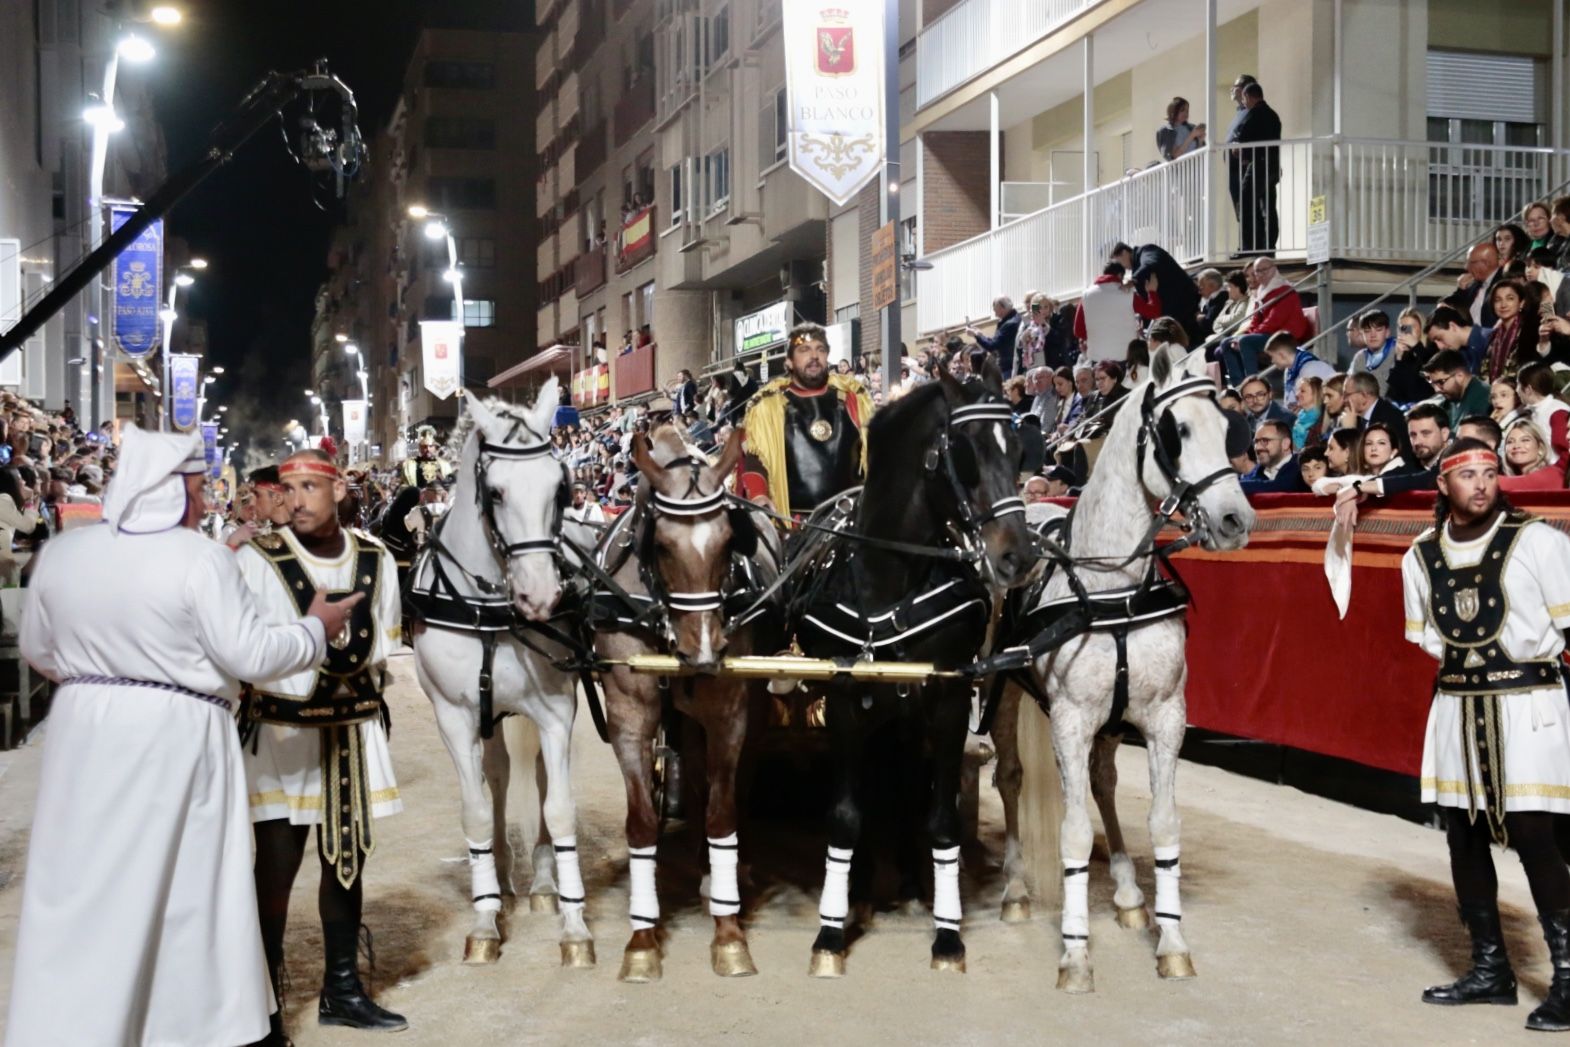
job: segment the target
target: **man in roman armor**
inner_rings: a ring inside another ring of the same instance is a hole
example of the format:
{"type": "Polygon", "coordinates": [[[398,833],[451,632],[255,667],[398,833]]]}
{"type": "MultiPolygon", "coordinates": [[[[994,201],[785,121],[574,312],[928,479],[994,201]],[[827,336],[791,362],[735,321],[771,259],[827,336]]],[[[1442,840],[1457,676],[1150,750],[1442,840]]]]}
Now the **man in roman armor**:
{"type": "Polygon", "coordinates": [[[790,332],[786,360],[787,374],[764,385],[746,415],[748,465],[743,472],[757,475],[756,486],[765,487],[777,511],[786,515],[806,516],[837,494],[864,481],[866,463],[864,431],[872,412],[872,400],[855,376],[831,373],[826,331],[820,324],[802,323],[790,332]]]}
{"type": "Polygon", "coordinates": [[[265,953],[276,984],[281,967],[289,896],[312,825],[316,826],[321,873],[319,900],[326,964],[318,1014],[320,1023],[379,1030],[404,1029],[405,1019],[374,1004],[359,979],[356,956],[362,912],[364,866],[378,842],[373,821],[402,810],[388,748],[384,698],[386,660],[401,642],[400,597],[394,560],[382,545],[363,533],[340,526],[337,508],[348,492],[335,464],[323,452],[304,449],[277,468],[291,514],[291,526],[256,538],[237,555],[242,574],[271,621],[293,621],[316,592],[366,594],[346,628],[330,640],[322,668],[255,682],[244,713],[245,760],[256,843],[256,881],[265,953]]]}
{"type": "Polygon", "coordinates": [[[452,473],[452,465],[440,456],[435,430],[432,426],[424,425],[417,430],[416,454],[402,463],[402,477],[407,486],[420,488],[445,481],[452,473]]]}
{"type": "Polygon", "coordinates": [[[1406,638],[1440,662],[1423,751],[1421,786],[1423,799],[1444,808],[1452,874],[1460,916],[1472,939],[1472,968],[1457,981],[1425,990],[1423,1001],[1437,1004],[1516,1004],[1517,986],[1502,936],[1491,844],[1512,846],[1523,864],[1551,956],[1553,975],[1546,1000],[1527,1017],[1527,1029],[1570,1031],[1570,874],[1555,844],[1554,815],[1570,813],[1570,719],[1560,661],[1570,620],[1570,539],[1547,523],[1512,508],[1499,492],[1497,454],[1479,439],[1460,439],[1447,449],[1438,466],[1437,525],[1419,537],[1402,561],[1406,638]]]}

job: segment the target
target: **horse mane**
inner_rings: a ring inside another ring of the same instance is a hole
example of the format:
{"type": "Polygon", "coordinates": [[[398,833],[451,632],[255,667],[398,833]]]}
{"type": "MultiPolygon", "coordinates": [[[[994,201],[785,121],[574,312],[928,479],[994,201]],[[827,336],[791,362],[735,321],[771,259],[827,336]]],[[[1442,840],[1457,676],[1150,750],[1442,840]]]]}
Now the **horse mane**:
{"type": "Polygon", "coordinates": [[[652,455],[656,463],[662,467],[668,466],[671,462],[686,457],[712,464],[711,457],[691,443],[677,426],[669,422],[664,422],[650,431],[649,438],[653,447],[652,455]]]}
{"type": "Polygon", "coordinates": [[[929,381],[918,386],[875,411],[868,426],[867,435],[869,458],[874,448],[891,441],[908,445],[911,434],[907,427],[930,410],[934,402],[944,400],[944,395],[941,383],[937,381],[929,381]]]}
{"type": "MultiPolygon", "coordinates": [[[[497,397],[490,397],[480,402],[484,409],[504,421],[512,422],[526,428],[528,424],[528,416],[529,408],[503,400],[497,397]]],[[[465,411],[452,431],[447,442],[447,448],[454,461],[459,457],[469,436],[477,425],[475,413],[465,411]]],[[[550,432],[538,435],[547,440],[550,438],[550,432]]]]}

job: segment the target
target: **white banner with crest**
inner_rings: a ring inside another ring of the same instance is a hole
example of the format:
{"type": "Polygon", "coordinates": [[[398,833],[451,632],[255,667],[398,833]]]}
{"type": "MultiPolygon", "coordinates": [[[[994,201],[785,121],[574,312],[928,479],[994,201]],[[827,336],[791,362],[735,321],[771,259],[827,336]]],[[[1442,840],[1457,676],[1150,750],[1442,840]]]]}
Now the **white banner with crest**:
{"type": "Polygon", "coordinates": [[[346,443],[352,448],[366,440],[366,401],[359,399],[342,401],[343,421],[343,429],[346,443]]]}
{"type": "Polygon", "coordinates": [[[794,170],[837,204],[845,204],[878,174],[885,158],[884,23],[885,0],[792,0],[782,6],[787,80],[789,163],[794,170]]]}
{"type": "Polygon", "coordinates": [[[463,324],[457,321],[422,320],[420,324],[423,355],[423,386],[439,399],[445,399],[458,391],[460,380],[460,365],[463,324]]]}

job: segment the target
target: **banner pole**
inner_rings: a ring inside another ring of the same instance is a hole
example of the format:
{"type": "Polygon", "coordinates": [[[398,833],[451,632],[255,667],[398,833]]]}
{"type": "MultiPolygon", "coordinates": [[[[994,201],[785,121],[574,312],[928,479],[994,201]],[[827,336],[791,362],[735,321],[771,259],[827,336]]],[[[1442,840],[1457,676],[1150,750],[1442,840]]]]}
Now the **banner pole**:
{"type": "Polygon", "coordinates": [[[899,281],[900,265],[900,220],[899,33],[899,0],[885,0],[883,17],[885,153],[881,210],[882,225],[894,224],[895,268],[895,294],[893,302],[882,310],[881,331],[884,399],[887,403],[899,382],[902,341],[899,281]]]}

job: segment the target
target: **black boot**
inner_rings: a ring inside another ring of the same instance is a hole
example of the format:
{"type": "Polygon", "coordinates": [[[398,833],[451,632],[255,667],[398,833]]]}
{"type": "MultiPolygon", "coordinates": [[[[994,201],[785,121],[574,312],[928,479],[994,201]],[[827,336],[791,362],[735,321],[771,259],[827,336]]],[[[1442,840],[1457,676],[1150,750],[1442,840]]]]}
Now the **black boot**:
{"type": "Polygon", "coordinates": [[[1541,1031],[1570,1031],[1570,909],[1540,914],[1539,918],[1549,948],[1553,973],[1548,995],[1544,1002],[1528,1016],[1526,1029],[1541,1031]]]}
{"type": "Polygon", "coordinates": [[[358,975],[357,962],[358,926],[348,923],[325,923],[323,927],[325,964],[324,981],[319,1003],[319,1024],[344,1026],[375,1031],[400,1031],[409,1027],[404,1017],[381,1008],[368,997],[358,975]]]}
{"type": "Polygon", "coordinates": [[[1422,1002],[1441,1005],[1482,1004],[1516,1005],[1517,1001],[1517,984],[1505,950],[1497,903],[1460,905],[1460,918],[1471,933],[1473,967],[1456,982],[1426,989],[1422,996],[1422,1002]]]}

